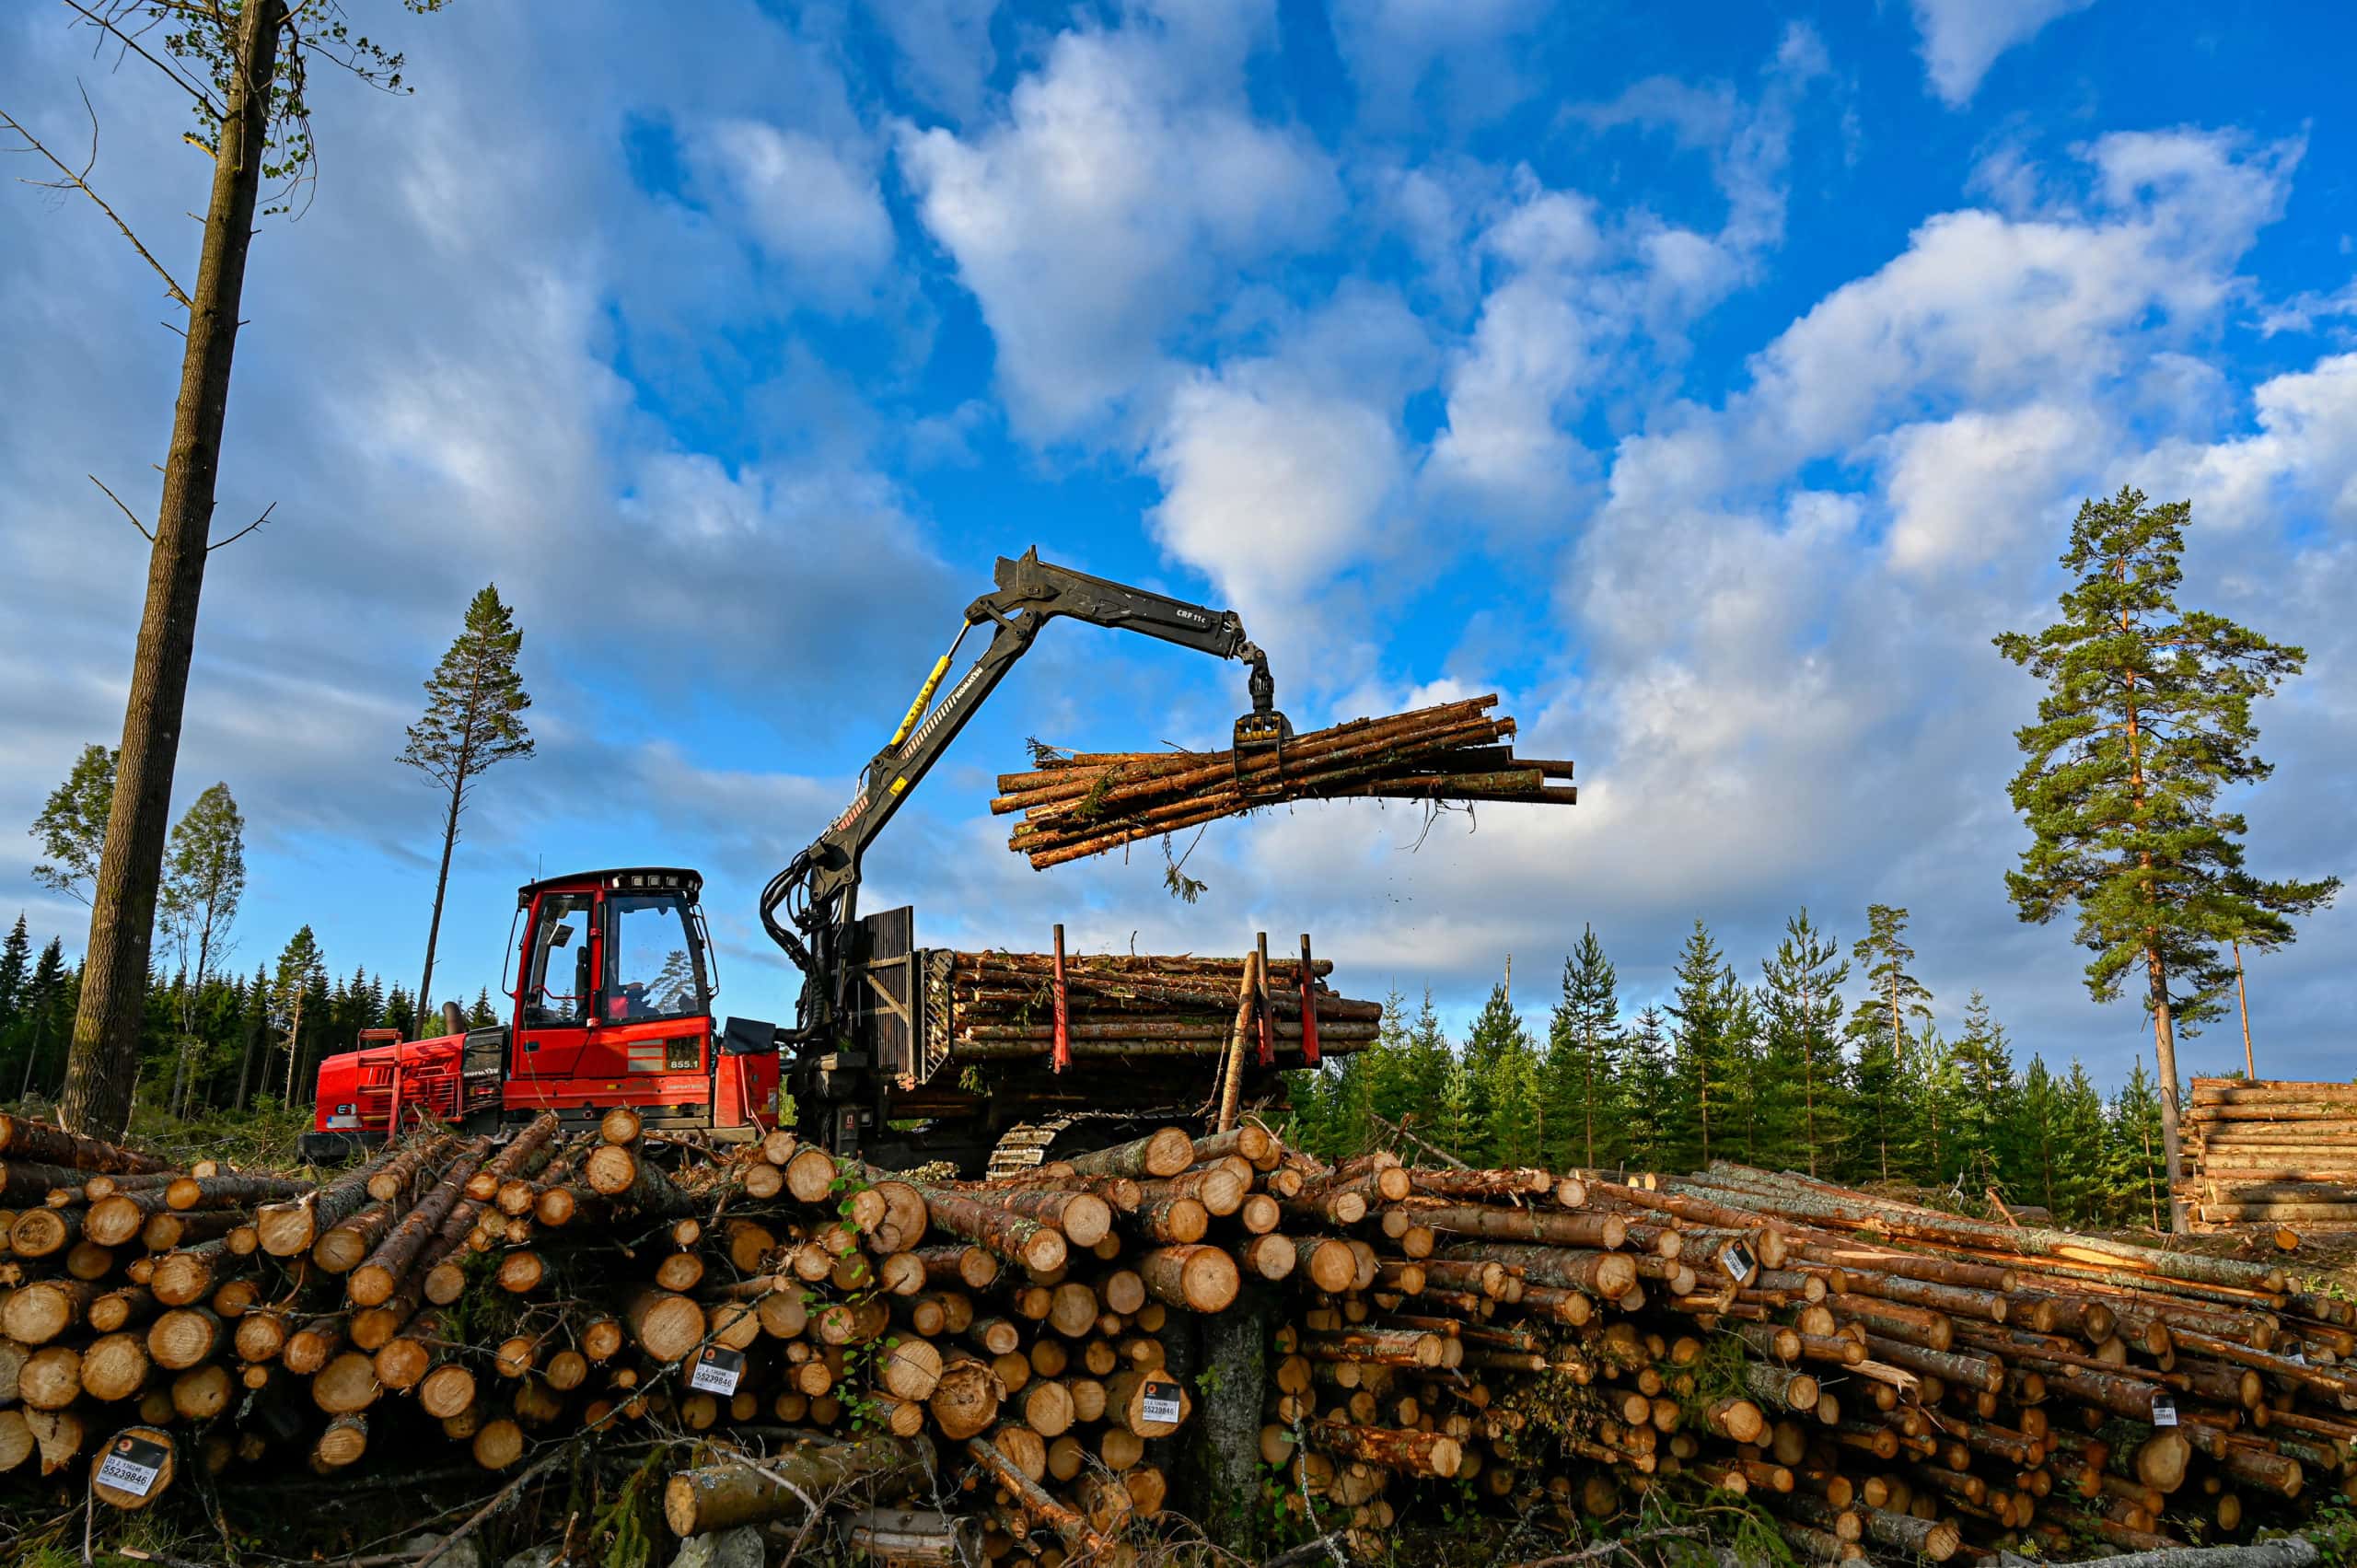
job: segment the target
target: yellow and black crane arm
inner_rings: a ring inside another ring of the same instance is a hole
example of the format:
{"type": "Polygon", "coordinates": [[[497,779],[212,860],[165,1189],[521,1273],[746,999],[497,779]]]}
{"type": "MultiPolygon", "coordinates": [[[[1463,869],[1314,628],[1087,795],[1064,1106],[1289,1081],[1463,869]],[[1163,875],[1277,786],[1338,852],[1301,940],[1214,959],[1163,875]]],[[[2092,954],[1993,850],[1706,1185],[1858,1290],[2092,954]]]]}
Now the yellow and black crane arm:
{"type": "Polygon", "coordinates": [[[1035,548],[1019,558],[996,561],[993,591],[972,601],[949,648],[939,657],[891,738],[865,767],[855,796],[816,840],[772,879],[761,897],[760,912],[765,929],[805,973],[795,1039],[806,1043],[822,1041],[841,1016],[849,934],[854,922],[864,853],[1051,618],[1062,616],[1137,633],[1250,666],[1248,688],[1253,708],[1235,724],[1237,744],[1281,743],[1291,728],[1274,704],[1274,685],[1264,652],[1248,639],[1238,616],[1042,562],[1035,548]],[[936,704],[934,699],[970,632],[990,627],[990,643],[936,704]]]}

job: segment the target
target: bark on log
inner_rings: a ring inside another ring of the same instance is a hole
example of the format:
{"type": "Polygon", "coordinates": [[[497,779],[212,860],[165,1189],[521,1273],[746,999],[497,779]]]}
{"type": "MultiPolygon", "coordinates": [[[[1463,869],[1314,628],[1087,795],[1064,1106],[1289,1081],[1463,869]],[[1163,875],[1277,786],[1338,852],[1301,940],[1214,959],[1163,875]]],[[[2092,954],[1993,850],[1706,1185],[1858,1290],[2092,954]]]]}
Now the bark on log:
{"type": "Polygon", "coordinates": [[[408,1193],[423,1171],[437,1160],[455,1144],[455,1135],[444,1132],[413,1139],[368,1177],[366,1187],[370,1198],[389,1203],[408,1193]]]}
{"type": "Polygon", "coordinates": [[[540,1114],[482,1166],[469,1180],[466,1196],[486,1202],[494,1199],[501,1184],[511,1179],[530,1174],[554,1156],[553,1143],[560,1124],[553,1111],[540,1114]]]}
{"type": "Polygon", "coordinates": [[[100,1140],[74,1134],[57,1126],[13,1114],[0,1114],[0,1159],[34,1161],[97,1172],[146,1173],[171,1169],[169,1161],[100,1140]]]}
{"type": "Polygon", "coordinates": [[[921,1187],[933,1223],[940,1228],[985,1249],[1004,1261],[1024,1265],[1038,1272],[1049,1272],[1064,1263],[1066,1252],[1065,1237],[1053,1227],[959,1192],[931,1186],[921,1187]]]}
{"type": "Polygon", "coordinates": [[[388,1301],[429,1249],[464,1193],[467,1182],[481,1164],[488,1146],[482,1139],[460,1146],[432,1189],[389,1231],[366,1260],[347,1275],[346,1287],[349,1299],[360,1307],[374,1307],[388,1301]]]}
{"type": "Polygon", "coordinates": [[[308,1251],[321,1234],[338,1225],[372,1201],[367,1191],[370,1179],[399,1154],[399,1150],[386,1150],[306,1196],[288,1202],[263,1205],[256,1211],[255,1225],[263,1251],[274,1257],[294,1257],[308,1251]]]}

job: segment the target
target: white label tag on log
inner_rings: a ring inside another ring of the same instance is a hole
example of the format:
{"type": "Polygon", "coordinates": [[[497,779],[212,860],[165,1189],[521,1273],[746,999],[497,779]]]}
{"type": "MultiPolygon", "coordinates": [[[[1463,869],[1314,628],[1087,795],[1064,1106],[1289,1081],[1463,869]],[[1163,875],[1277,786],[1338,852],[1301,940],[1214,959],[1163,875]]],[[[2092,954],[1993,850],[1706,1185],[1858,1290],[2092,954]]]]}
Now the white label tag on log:
{"type": "Polygon", "coordinates": [[[164,1446],[134,1434],[122,1434],[113,1439],[100,1463],[97,1478],[99,1482],[139,1497],[145,1497],[154,1485],[169,1453],[164,1446]]]}
{"type": "Polygon", "coordinates": [[[1141,1388],[1141,1415],[1145,1422],[1175,1424],[1182,1420],[1182,1392],[1174,1382],[1147,1382],[1141,1388]]]}
{"type": "Polygon", "coordinates": [[[2159,1394],[2154,1397],[2151,1409],[2151,1424],[2156,1427],[2173,1427],[2178,1425],[2178,1417],[2176,1400],[2172,1395],[2159,1394]]]}
{"type": "Polygon", "coordinates": [[[1726,1267],[1731,1276],[1739,1286],[1747,1285],[1758,1271],[1758,1260],[1747,1246],[1741,1242],[1736,1242],[1729,1245],[1723,1256],[1726,1267]]]}
{"type": "Polygon", "coordinates": [[[726,1396],[736,1393],[747,1361],[742,1353],[721,1345],[709,1345],[700,1352],[691,1372],[690,1383],[692,1389],[726,1396]]]}

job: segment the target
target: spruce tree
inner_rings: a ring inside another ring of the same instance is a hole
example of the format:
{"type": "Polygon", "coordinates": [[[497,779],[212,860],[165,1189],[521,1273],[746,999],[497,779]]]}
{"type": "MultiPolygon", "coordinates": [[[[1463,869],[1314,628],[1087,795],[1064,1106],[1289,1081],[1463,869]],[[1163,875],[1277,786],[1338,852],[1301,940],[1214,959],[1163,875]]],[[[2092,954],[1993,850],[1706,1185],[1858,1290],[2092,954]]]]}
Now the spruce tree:
{"type": "Polygon", "coordinates": [[[2107,1121],[2102,1097],[2080,1061],[2073,1059],[2070,1076],[2059,1085],[2057,1117],[2058,1144],[2056,1154],[2060,1187],[2067,1216],[2075,1223],[2084,1223],[2098,1216],[2109,1186],[2106,1175],[2107,1121]]]}
{"type": "Polygon", "coordinates": [[[419,1021],[412,999],[402,988],[396,984],[389,989],[383,1005],[380,1015],[382,1026],[396,1029],[403,1040],[416,1039],[419,1021]]]}
{"type": "Polygon", "coordinates": [[[1797,1086],[1797,1119],[1793,1130],[1801,1161],[1809,1175],[1829,1174],[1842,1142],[1846,1120],[1847,1074],[1838,1028],[1844,1006],[1840,993],[1850,974],[1833,937],[1814,925],[1805,907],[1789,920],[1774,958],[1763,961],[1761,996],[1769,1070],[1782,1076],[1788,1089],[1797,1086]]]}
{"type": "MultiPolygon", "coordinates": [[[[478,1029],[494,1027],[499,1020],[486,986],[481,988],[469,1015],[470,1029],[478,1029]]],[[[1393,1016],[1393,1009],[1387,1008],[1387,1020],[1393,1016]]]]}
{"type": "Polygon", "coordinates": [[[420,1017],[433,1011],[432,976],[449,867],[463,812],[470,799],[476,780],[499,762],[533,756],[534,743],[521,714],[531,705],[517,667],[524,636],[493,585],[488,585],[470,601],[461,632],[424,685],[428,703],[423,717],[407,730],[407,746],[397,760],[426,775],[444,796],[441,855],[421,982],[413,1005],[420,1017]]]}
{"type": "Polygon", "coordinates": [[[1487,1139],[1487,1158],[1496,1166],[1520,1168],[1545,1164],[1542,1141],[1547,1132],[1540,1081],[1540,1060],[1526,1033],[1514,1040],[1499,1054],[1492,1067],[1491,1123],[1487,1139]]]}
{"type": "Polygon", "coordinates": [[[1784,1165],[1793,1139],[1794,1100],[1788,1084],[1777,1077],[1768,1058],[1762,1014],[1754,993],[1740,981],[1732,964],[1722,966],[1714,1005],[1719,1022],[1715,1077],[1728,1087],[1724,1106],[1727,1132],[1721,1157],[1734,1157],[1751,1165],[1784,1165]]]}
{"type": "MultiPolygon", "coordinates": [[[[2223,787],[2263,781],[2271,770],[2255,755],[2251,703],[2302,669],[2305,655],[2218,616],[2176,604],[2189,503],[2149,505],[2142,493],[2125,487],[2108,502],[2084,502],[2060,562],[2075,581],[2061,597],[2061,620],[2034,633],[2006,633],[1993,640],[2001,654],[2045,683],[2037,721],[2015,733],[2026,760],[2009,792],[2033,837],[2006,882],[2020,919],[2042,923],[2075,908],[2075,940],[2092,952],[2086,981],[2096,1001],[2113,1000],[2131,978],[2153,1024],[2166,1170],[2172,1192],[2181,1178],[2176,1031],[2212,1011],[2233,973],[2218,951],[2228,941],[2290,941],[2293,921],[2329,901],[2337,879],[2266,881],[2244,870],[2245,818],[2220,806],[2223,787]]],[[[2187,1227],[2183,1204],[2172,1199],[2172,1228],[2187,1227]]]]}
{"type": "Polygon", "coordinates": [[[1357,1080],[1357,1090],[1370,1116],[1381,1116],[1396,1123],[1403,1113],[1417,1109],[1404,1084],[1410,1032],[1404,1012],[1404,999],[1396,989],[1387,995],[1376,1039],[1365,1049],[1348,1059],[1357,1080]]]}
{"type": "Polygon", "coordinates": [[[1675,1098],[1671,1049],[1661,1011],[1649,1005],[1639,1013],[1624,1042],[1621,1071],[1625,1167],[1631,1169],[1656,1170],[1668,1167],[1671,1156],[1671,1116],[1675,1098]]]}
{"type": "Polygon", "coordinates": [[[1452,1151],[1475,1165],[1495,1164],[1503,1143],[1528,1149],[1534,1159],[1538,1108],[1535,1099],[1535,1077],[1527,1060],[1535,1054],[1528,1033],[1514,1008],[1504,982],[1496,984],[1469,1030],[1463,1051],[1469,1093],[1468,1136],[1471,1144],[1452,1151]]]}
{"type": "Polygon", "coordinates": [[[2060,1132],[2060,1091],[2041,1056],[2034,1055],[2025,1075],[2017,1105],[2017,1130],[2012,1141],[2016,1164],[2007,1171],[2007,1186],[2019,1201],[2032,1202],[2059,1216],[2063,1213],[2061,1200],[2065,1183],[2058,1179],[2056,1145],[2060,1132]]]}
{"type": "Polygon", "coordinates": [[[26,988],[25,1020],[26,1063],[17,1098],[29,1098],[36,1085],[48,1080],[38,1072],[52,1038],[61,1034],[71,1015],[69,1003],[72,988],[64,958],[61,938],[53,937],[43,947],[26,988]]]}
{"type": "Polygon", "coordinates": [[[1985,996],[1976,988],[1967,1003],[1961,1033],[1949,1048],[1962,1091],[1956,1104],[1953,1132],[1955,1164],[1970,1192],[2005,1186],[2005,1145],[2016,1121],[2015,1100],[2017,1092],[2004,1030],[1991,1016],[1985,996]]]}
{"type": "Polygon", "coordinates": [[[1473,1077],[1464,1058],[1451,1051],[1446,1066],[1441,1089],[1435,1103],[1433,1142],[1468,1164],[1479,1164],[1473,1077]]]}
{"type": "Polygon", "coordinates": [[[1674,1038],[1675,1055],[1664,1134],[1666,1156],[1683,1167],[1704,1166],[1713,1157],[1713,1138],[1720,1158],[1728,1155],[1728,1117],[1737,1086],[1730,1081],[1726,972],[1721,952],[1699,917],[1681,951],[1674,974],[1676,988],[1672,1004],[1665,1010],[1677,1023],[1674,1038]]]}
{"type": "Polygon", "coordinates": [[[2163,1155],[2160,1098],[2140,1056],[2133,1063],[2130,1081],[2116,1093],[2110,1108],[2102,1209],[2108,1223],[2165,1227],[2167,1192],[2163,1155]]]}
{"type": "Polygon", "coordinates": [[[1618,1110],[1619,1024],[1616,972],[1590,924],[1563,967],[1561,996],[1551,1013],[1542,1077],[1542,1099],[1549,1131],[1545,1158],[1550,1167],[1605,1167],[1618,1164],[1622,1144],[1618,1110]]]}
{"type": "Polygon", "coordinates": [[[1868,934],[1852,947],[1852,958],[1864,968],[1869,993],[1856,1004],[1844,1033],[1855,1047],[1852,1172],[1891,1180],[1891,1159],[1908,1132],[1910,1086],[1905,1077],[1910,1018],[1926,1025],[1931,1020],[1930,993],[1908,970],[1915,951],[1903,940],[1909,911],[1899,907],[1875,903],[1868,908],[1868,934]]]}
{"type": "MultiPolygon", "coordinates": [[[[1444,1095],[1457,1072],[1457,1061],[1442,1026],[1431,991],[1427,987],[1413,1025],[1408,1029],[1397,1080],[1399,1098],[1395,1112],[1386,1112],[1404,1126],[1411,1118],[1422,1126],[1435,1126],[1444,1095]]],[[[1462,1086],[1469,1095],[1469,1085],[1462,1086]]]]}
{"type": "Polygon", "coordinates": [[[1951,1048],[1937,1027],[1927,1026],[1910,1041],[1906,1063],[1907,1163],[1910,1173],[1923,1185],[1952,1188],[1956,1182],[1956,1128],[1960,1118],[1959,1106],[1966,1094],[1962,1074],[1951,1048]]]}
{"type": "Polygon", "coordinates": [[[240,1055],[238,1079],[234,1106],[240,1114],[246,1109],[254,1092],[267,1093],[268,1067],[267,1043],[272,1012],[272,985],[268,966],[259,966],[246,991],[245,1005],[240,1020],[240,1055]]]}
{"type": "Polygon", "coordinates": [[[1840,958],[1840,946],[1808,917],[1808,907],[1784,923],[1784,936],[1771,958],[1760,959],[1760,1016],[1766,1069],[1780,1081],[1790,1108],[1782,1140],[1811,1176],[1832,1170],[1844,1123],[1849,1075],[1840,1055],[1840,988],[1851,983],[1851,969],[1840,958]]]}
{"type": "Polygon", "coordinates": [[[4,1037],[22,1014],[30,973],[30,948],[26,917],[21,911],[0,950],[0,1039],[4,1037]]]}

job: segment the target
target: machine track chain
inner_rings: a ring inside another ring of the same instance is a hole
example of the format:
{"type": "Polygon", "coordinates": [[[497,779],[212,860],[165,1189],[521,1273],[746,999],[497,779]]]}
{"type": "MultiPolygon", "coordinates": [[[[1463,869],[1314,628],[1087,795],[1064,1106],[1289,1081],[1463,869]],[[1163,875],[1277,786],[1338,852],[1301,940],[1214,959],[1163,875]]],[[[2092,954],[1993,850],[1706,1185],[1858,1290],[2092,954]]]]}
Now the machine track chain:
{"type": "Polygon", "coordinates": [[[985,1166],[985,1178],[994,1179],[1024,1174],[1055,1158],[1114,1144],[1162,1125],[1193,1125],[1200,1117],[1175,1109],[1166,1113],[1144,1110],[1075,1111],[1009,1127],[993,1148],[985,1166]]]}

